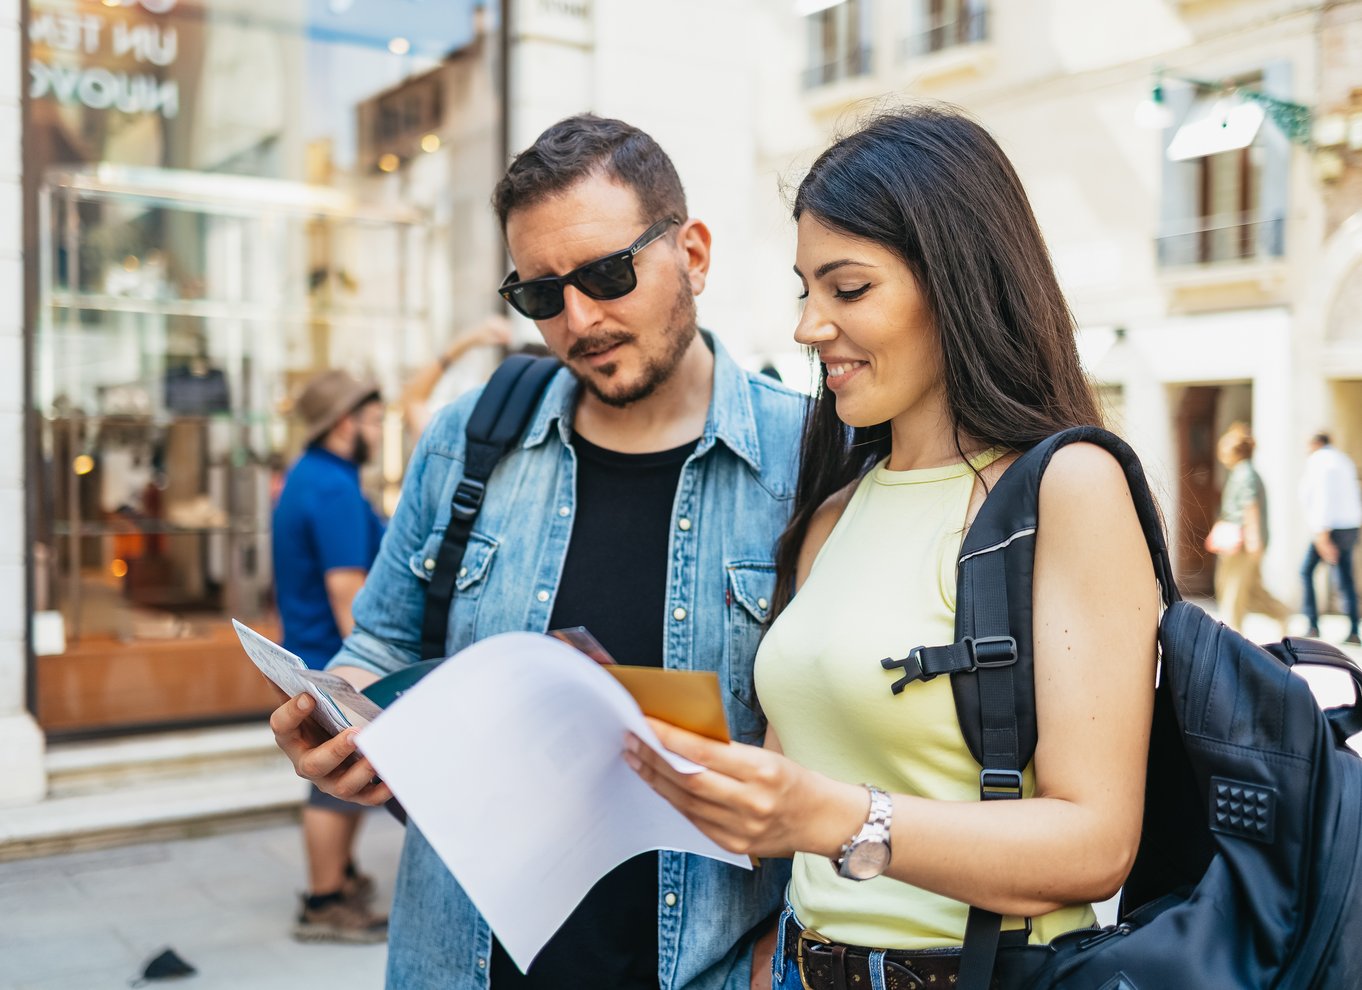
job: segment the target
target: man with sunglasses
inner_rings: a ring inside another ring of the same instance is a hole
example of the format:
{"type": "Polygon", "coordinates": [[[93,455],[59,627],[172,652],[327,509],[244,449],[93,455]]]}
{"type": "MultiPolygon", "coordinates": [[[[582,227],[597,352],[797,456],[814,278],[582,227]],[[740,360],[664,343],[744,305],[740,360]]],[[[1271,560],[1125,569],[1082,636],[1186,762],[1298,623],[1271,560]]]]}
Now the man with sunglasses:
{"type": "MultiPolygon", "coordinates": [[[[582,115],[558,122],[512,162],[493,195],[514,269],[498,291],[517,310],[535,321],[548,348],[563,362],[521,441],[492,476],[457,576],[445,643],[449,654],[497,632],[586,626],[619,662],[716,671],[721,683],[732,737],[759,745],[766,731],[752,684],[752,661],[773,601],[774,547],[792,505],[805,400],[767,377],[743,371],[713,336],[698,329],[695,298],[704,288],[710,261],[710,230],[690,215],[675,166],[651,137],[623,122],[582,115]]],[[[700,857],[666,851],[635,857],[602,879],[522,975],[414,824],[409,826],[390,919],[388,985],[393,990],[598,990],[743,990],[769,976],[769,950],[753,952],[780,905],[789,864],[770,861],[750,872],[700,857]]],[[[355,606],[355,630],[330,666],[361,685],[418,660],[424,591],[450,517],[450,498],[462,475],[465,427],[477,395],[467,396],[441,412],[428,428],[412,458],[401,499],[374,569],[355,606]]],[[[331,793],[371,805],[392,796],[346,739],[322,742],[311,736],[295,699],[274,713],[275,734],[301,774],[331,793]]],[[[528,792],[507,815],[535,816],[537,795],[528,792]]],[[[490,848],[486,855],[514,861],[514,848],[490,848]]]]}

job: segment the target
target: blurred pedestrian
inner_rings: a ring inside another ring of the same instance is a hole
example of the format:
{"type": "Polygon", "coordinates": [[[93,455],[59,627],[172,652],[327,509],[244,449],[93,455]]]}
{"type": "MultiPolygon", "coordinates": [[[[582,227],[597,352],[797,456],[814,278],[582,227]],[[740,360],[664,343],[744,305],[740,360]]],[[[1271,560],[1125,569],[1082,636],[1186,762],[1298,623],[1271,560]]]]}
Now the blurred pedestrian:
{"type": "MultiPolygon", "coordinates": [[[[359,471],[381,444],[383,409],[377,385],[337,369],[318,374],[305,385],[294,407],[304,426],[306,449],[287,476],[274,513],[273,546],[276,598],[283,627],[283,645],[315,670],[324,667],[353,627],[352,603],[376,557],[385,525],[361,492],[359,471]]],[[[327,794],[313,785],[301,818],[308,865],[308,885],[293,933],[299,941],[371,943],[386,939],[386,918],[369,910],[374,882],[356,869],[353,852],[363,807],[327,794]]]]}
{"type": "Polygon", "coordinates": [[[1300,491],[1307,525],[1312,537],[1301,571],[1303,583],[1303,609],[1309,621],[1308,636],[1319,637],[1317,604],[1313,579],[1317,565],[1321,560],[1336,568],[1338,585],[1349,620],[1349,631],[1344,643],[1356,645],[1362,643],[1359,637],[1358,600],[1353,571],[1353,554],[1362,521],[1362,493],[1360,493],[1356,466],[1350,458],[1332,446],[1329,434],[1321,431],[1311,438],[1300,491]]]}
{"type": "Polygon", "coordinates": [[[418,371],[404,386],[400,402],[404,425],[413,440],[421,435],[435,411],[431,403],[431,396],[450,368],[473,350],[483,347],[506,346],[511,342],[511,330],[509,322],[503,316],[493,315],[455,337],[437,359],[418,371]]]}
{"type": "Polygon", "coordinates": [[[1236,630],[1242,630],[1245,616],[1250,612],[1268,615],[1280,624],[1283,638],[1287,635],[1287,622],[1292,610],[1268,592],[1262,582],[1261,565],[1268,538],[1267,505],[1265,487],[1251,460],[1256,444],[1247,424],[1235,422],[1220,439],[1217,448],[1218,458],[1228,472],[1223,489],[1218,520],[1207,542],[1208,549],[1217,555],[1215,574],[1216,599],[1222,620],[1236,630]]]}

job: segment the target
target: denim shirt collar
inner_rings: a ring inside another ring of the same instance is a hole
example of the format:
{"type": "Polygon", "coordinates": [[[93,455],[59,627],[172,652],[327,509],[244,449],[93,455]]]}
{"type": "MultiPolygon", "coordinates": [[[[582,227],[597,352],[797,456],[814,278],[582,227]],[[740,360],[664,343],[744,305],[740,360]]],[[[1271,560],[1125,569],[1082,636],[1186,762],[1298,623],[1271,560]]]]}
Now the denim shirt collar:
{"type": "MultiPolygon", "coordinates": [[[[700,330],[715,357],[712,397],[703,434],[695,456],[705,454],[717,440],[721,441],[757,473],[761,472],[761,454],[751,397],[744,372],[710,331],[700,330]]],[[[556,421],[559,439],[566,445],[571,442],[572,418],[580,385],[568,369],[562,368],[553,379],[521,445],[527,449],[544,442],[556,421]]]]}

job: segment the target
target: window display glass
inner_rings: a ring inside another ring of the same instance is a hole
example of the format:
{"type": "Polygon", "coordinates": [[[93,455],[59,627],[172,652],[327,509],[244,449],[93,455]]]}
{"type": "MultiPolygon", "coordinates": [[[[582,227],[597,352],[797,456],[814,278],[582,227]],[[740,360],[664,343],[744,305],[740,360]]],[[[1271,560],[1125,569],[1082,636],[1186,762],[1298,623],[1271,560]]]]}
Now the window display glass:
{"type": "MultiPolygon", "coordinates": [[[[273,708],[276,698],[240,654],[227,620],[235,616],[274,636],[269,520],[287,465],[300,451],[289,403],[302,381],[331,366],[374,377],[394,400],[406,373],[434,353],[448,315],[449,232],[437,214],[459,191],[438,155],[440,147],[495,160],[491,135],[458,144],[447,139],[474,115],[496,120],[496,109],[449,93],[459,74],[490,78],[483,12],[457,0],[32,0],[26,169],[37,173],[36,321],[32,373],[38,463],[34,480],[36,716],[50,734],[139,729],[254,717],[273,708]],[[408,89],[422,94],[424,136],[388,145],[359,124],[408,89]]],[[[376,507],[392,509],[407,443],[394,411],[364,485],[376,507]]]]}

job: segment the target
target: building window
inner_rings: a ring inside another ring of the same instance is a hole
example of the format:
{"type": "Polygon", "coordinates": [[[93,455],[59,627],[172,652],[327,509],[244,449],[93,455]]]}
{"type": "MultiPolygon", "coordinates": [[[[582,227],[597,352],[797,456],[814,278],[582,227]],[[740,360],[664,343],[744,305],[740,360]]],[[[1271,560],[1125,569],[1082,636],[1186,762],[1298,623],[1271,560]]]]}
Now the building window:
{"type": "Polygon", "coordinates": [[[988,9],[984,0],[919,0],[909,6],[910,22],[907,33],[901,44],[900,53],[902,58],[909,59],[986,40],[988,36],[988,9]]]}
{"type": "MultiPolygon", "coordinates": [[[[1285,205],[1289,144],[1257,104],[1236,95],[1187,93],[1166,145],[1162,228],[1158,241],[1158,260],[1163,267],[1198,265],[1278,257],[1284,254],[1285,205]]],[[[1241,80],[1244,86],[1262,87],[1261,75],[1241,80]]]]}
{"type": "Polygon", "coordinates": [[[809,52],[808,65],[804,74],[805,88],[813,88],[840,80],[869,74],[872,70],[872,53],[869,28],[870,0],[842,0],[806,16],[809,52]]]}

